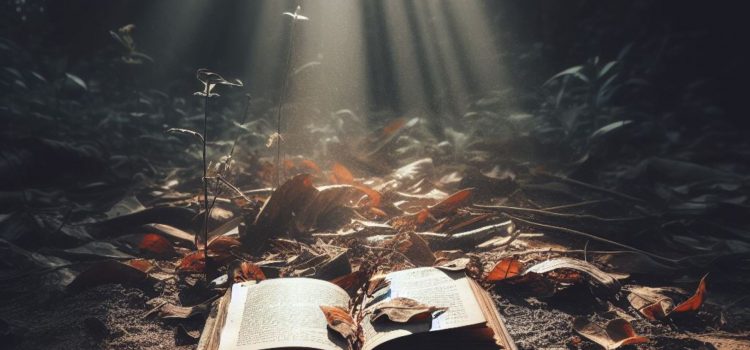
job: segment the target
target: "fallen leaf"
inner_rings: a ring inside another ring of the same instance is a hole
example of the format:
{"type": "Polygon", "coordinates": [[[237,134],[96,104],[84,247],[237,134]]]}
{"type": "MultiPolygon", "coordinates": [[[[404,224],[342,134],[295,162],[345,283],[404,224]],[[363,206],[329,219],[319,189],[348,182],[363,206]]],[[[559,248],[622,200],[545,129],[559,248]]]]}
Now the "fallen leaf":
{"type": "Polygon", "coordinates": [[[251,262],[247,261],[242,261],[236,268],[232,269],[233,273],[232,280],[236,283],[237,282],[252,281],[258,281],[265,280],[266,276],[260,267],[251,262]]]}
{"type": "Polygon", "coordinates": [[[341,184],[353,184],[354,178],[351,172],[344,166],[337,162],[332,165],[332,179],[334,183],[341,184]]]}
{"type": "Polygon", "coordinates": [[[506,279],[515,277],[520,275],[523,267],[521,263],[518,259],[514,258],[504,258],[496,264],[486,278],[486,281],[490,282],[494,282],[501,281],[506,279]]]}
{"type": "Polygon", "coordinates": [[[576,332],[609,350],[616,349],[621,346],[648,342],[648,338],[637,335],[629,322],[623,319],[616,319],[609,321],[605,327],[589,321],[586,317],[579,317],[574,320],[573,327],[576,332]]]}
{"type": "Polygon", "coordinates": [[[328,327],[341,335],[348,340],[352,340],[356,338],[357,328],[356,323],[346,310],[337,306],[320,306],[320,308],[325,315],[328,327]]]}
{"type": "Polygon", "coordinates": [[[185,256],[180,262],[177,268],[178,272],[194,273],[203,272],[205,269],[205,255],[203,251],[195,251],[185,256]]]}
{"type": "Polygon", "coordinates": [[[373,276],[369,279],[366,293],[368,297],[373,296],[376,292],[385,288],[389,287],[390,283],[386,278],[385,280],[385,275],[381,274],[376,274],[378,275],[373,276]]]}
{"type": "Polygon", "coordinates": [[[685,301],[681,303],[674,308],[671,313],[678,313],[696,311],[701,307],[705,299],[706,293],[706,278],[709,274],[705,274],[701,279],[697,288],[695,294],[685,301]]]}
{"type": "Polygon", "coordinates": [[[307,159],[303,159],[300,163],[303,168],[306,168],[313,171],[315,173],[320,173],[321,171],[317,164],[312,161],[307,159]]]}
{"type": "Polygon", "coordinates": [[[154,269],[154,265],[149,261],[144,259],[132,259],[127,262],[130,266],[134,267],[146,273],[147,273],[154,269]]]}
{"type": "Polygon", "coordinates": [[[366,186],[358,184],[355,184],[354,187],[366,194],[369,198],[369,203],[367,203],[369,206],[374,207],[379,207],[381,203],[381,199],[382,197],[380,193],[366,186]]]}
{"type": "Polygon", "coordinates": [[[664,288],[640,287],[632,288],[627,297],[630,304],[646,318],[653,321],[663,319],[677,313],[693,312],[699,310],[705,300],[706,290],[706,284],[705,282],[707,275],[704,275],[700,281],[697,289],[694,295],[678,305],[674,307],[674,302],[672,298],[663,294],[668,290],[664,288]]]}
{"type": "Polygon", "coordinates": [[[555,279],[559,282],[570,283],[570,279],[574,276],[565,272],[565,270],[571,270],[581,272],[587,275],[590,281],[595,282],[595,286],[603,287],[603,291],[607,294],[613,294],[620,290],[620,283],[611,275],[601,270],[595,266],[582,260],[563,257],[561,258],[551,259],[532,266],[523,271],[523,275],[531,273],[542,274],[546,274],[554,280],[555,279]],[[555,270],[563,270],[555,276],[548,273],[552,272],[559,272],[555,270]]]}
{"type": "Polygon", "coordinates": [[[169,303],[164,304],[158,309],[158,313],[161,318],[168,319],[187,319],[196,315],[204,314],[208,313],[210,306],[214,299],[211,299],[207,301],[197,305],[187,307],[183,306],[176,305],[169,303]]]}
{"type": "Polygon", "coordinates": [[[142,251],[148,252],[157,255],[163,256],[170,255],[174,254],[174,248],[171,242],[162,236],[157,234],[145,234],[139,243],[138,248],[142,251]]]}
{"type": "Polygon", "coordinates": [[[346,291],[351,295],[355,293],[362,287],[367,283],[368,279],[367,272],[359,270],[343,276],[341,276],[336,278],[330,281],[332,283],[337,285],[346,291]]]}
{"type": "Polygon", "coordinates": [[[400,129],[406,124],[407,119],[405,118],[398,118],[391,121],[384,126],[382,134],[384,136],[389,136],[393,134],[400,129]]]}
{"type": "Polygon", "coordinates": [[[447,198],[436,204],[428,208],[429,212],[434,216],[438,218],[446,216],[454,211],[460,207],[468,204],[473,194],[474,190],[473,188],[468,188],[459,191],[452,194],[447,198]]]}
{"type": "Polygon", "coordinates": [[[92,265],[87,269],[80,273],[66,288],[70,291],[77,292],[85,289],[104,284],[116,283],[125,284],[136,284],[145,281],[148,276],[145,272],[129,264],[113,260],[107,260],[92,265]]]}
{"type": "Polygon", "coordinates": [[[423,321],[432,318],[432,313],[436,311],[446,311],[447,307],[438,307],[426,305],[412,299],[402,297],[398,297],[373,305],[371,321],[376,321],[384,316],[391,321],[401,323],[413,322],[418,321],[423,321]]]}

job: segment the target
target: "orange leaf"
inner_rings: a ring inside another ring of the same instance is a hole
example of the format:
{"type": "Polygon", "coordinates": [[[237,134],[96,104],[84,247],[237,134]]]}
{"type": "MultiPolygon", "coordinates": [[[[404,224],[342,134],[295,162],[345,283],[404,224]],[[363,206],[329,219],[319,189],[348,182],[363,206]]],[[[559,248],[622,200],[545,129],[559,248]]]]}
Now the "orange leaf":
{"type": "Polygon", "coordinates": [[[154,268],[153,264],[147,260],[143,259],[132,259],[127,262],[130,266],[131,266],[136,268],[146,273],[147,273],[154,268]]]}
{"type": "Polygon", "coordinates": [[[513,258],[505,258],[496,264],[486,278],[486,280],[491,282],[495,282],[514,277],[518,276],[521,272],[522,268],[522,264],[517,259],[513,258]]]}
{"type": "Polygon", "coordinates": [[[342,308],[337,306],[319,306],[321,310],[325,315],[328,327],[342,335],[344,338],[352,340],[356,337],[357,327],[355,322],[348,312],[342,308]]]}
{"type": "Polygon", "coordinates": [[[249,261],[245,261],[240,264],[239,269],[236,270],[233,278],[235,282],[252,281],[256,281],[265,280],[266,277],[261,268],[249,261]]]}
{"type": "Polygon", "coordinates": [[[707,274],[702,277],[699,283],[698,287],[694,295],[674,308],[670,313],[678,313],[685,312],[696,311],[700,308],[704,301],[706,296],[706,277],[709,275],[707,274]]]}
{"type": "Polygon", "coordinates": [[[467,204],[471,198],[473,194],[474,188],[467,188],[454,193],[447,198],[440,202],[428,208],[432,215],[436,217],[440,217],[445,216],[454,211],[458,208],[467,204]]]}
{"type": "Polygon", "coordinates": [[[373,207],[377,207],[380,206],[381,201],[381,197],[382,197],[380,193],[366,186],[358,184],[357,183],[354,187],[366,194],[369,198],[369,205],[373,207]]]}
{"type": "Polygon", "coordinates": [[[291,160],[287,159],[283,160],[284,168],[288,171],[294,168],[295,167],[293,162],[291,160]]]}
{"type": "Polygon", "coordinates": [[[352,184],[354,180],[352,173],[344,166],[337,162],[332,165],[332,174],[334,179],[336,183],[341,184],[352,184]]]}
{"type": "Polygon", "coordinates": [[[237,239],[227,236],[218,236],[210,240],[209,245],[208,243],[209,256],[212,257],[218,258],[219,260],[231,257],[231,251],[233,247],[240,246],[241,244],[237,239]]]}
{"type": "Polygon", "coordinates": [[[181,272],[203,272],[205,269],[205,255],[203,251],[196,251],[187,255],[181,260],[177,270],[181,272]]]}
{"type": "Polygon", "coordinates": [[[162,236],[157,234],[145,234],[138,246],[140,250],[149,252],[154,254],[161,255],[166,255],[174,253],[174,248],[171,242],[162,236]]]}
{"type": "Polygon", "coordinates": [[[303,159],[301,162],[302,167],[309,169],[316,173],[320,173],[321,171],[317,164],[312,161],[307,159],[303,159]]]}
{"type": "Polygon", "coordinates": [[[378,217],[386,217],[387,215],[387,213],[386,213],[380,209],[373,207],[372,206],[369,210],[372,214],[378,217]]]}
{"type": "Polygon", "coordinates": [[[383,136],[390,136],[404,126],[406,122],[406,118],[397,118],[397,119],[390,121],[383,129],[383,136]]]}
{"type": "Polygon", "coordinates": [[[425,223],[428,218],[430,213],[427,209],[424,209],[422,210],[416,214],[416,223],[419,225],[421,225],[425,223]]]}

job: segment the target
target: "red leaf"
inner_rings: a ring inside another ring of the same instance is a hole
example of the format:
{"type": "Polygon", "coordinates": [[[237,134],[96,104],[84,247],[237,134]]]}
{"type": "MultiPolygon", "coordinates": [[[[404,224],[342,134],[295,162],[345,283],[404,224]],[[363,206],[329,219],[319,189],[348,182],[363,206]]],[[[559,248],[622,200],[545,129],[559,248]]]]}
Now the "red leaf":
{"type": "Polygon", "coordinates": [[[670,313],[676,313],[696,311],[701,307],[705,299],[706,295],[706,277],[709,275],[707,274],[702,277],[699,283],[698,287],[694,295],[674,308],[670,313]]]}
{"type": "Polygon", "coordinates": [[[184,257],[177,268],[178,271],[183,272],[203,272],[205,269],[205,255],[203,251],[197,251],[189,254],[184,257]]]}
{"type": "Polygon", "coordinates": [[[486,278],[487,281],[491,282],[495,282],[518,276],[521,272],[522,268],[522,264],[517,259],[513,258],[505,258],[496,264],[486,278]]]}
{"type": "Polygon", "coordinates": [[[332,165],[332,175],[335,183],[342,184],[352,184],[354,180],[352,173],[344,166],[337,162],[332,165]]]}
{"type": "Polygon", "coordinates": [[[162,236],[157,234],[145,234],[138,246],[140,250],[149,252],[158,255],[169,255],[174,253],[174,248],[171,242],[162,236]]]}
{"type": "Polygon", "coordinates": [[[234,282],[253,281],[258,281],[265,280],[266,277],[261,268],[249,261],[245,261],[240,264],[238,269],[235,272],[233,278],[234,282]]]}

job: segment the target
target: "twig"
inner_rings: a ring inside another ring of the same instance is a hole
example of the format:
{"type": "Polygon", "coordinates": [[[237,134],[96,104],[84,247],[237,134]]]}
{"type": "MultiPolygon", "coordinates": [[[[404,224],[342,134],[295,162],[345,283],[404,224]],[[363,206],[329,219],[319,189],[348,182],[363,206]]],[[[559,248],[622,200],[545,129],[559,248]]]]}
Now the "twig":
{"type": "Polygon", "coordinates": [[[232,184],[228,181],[222,176],[218,175],[216,179],[235,192],[245,200],[249,202],[251,201],[241,190],[232,184]]]}
{"type": "Polygon", "coordinates": [[[290,36],[286,60],[286,70],[283,79],[277,111],[277,137],[278,135],[277,144],[276,167],[276,177],[274,185],[276,187],[280,186],[281,178],[281,129],[282,107],[286,96],[286,92],[291,68],[291,62],[294,40],[294,31],[296,22],[296,18],[292,18],[290,26],[290,36]]]}
{"type": "Polygon", "coordinates": [[[572,234],[589,238],[590,239],[598,241],[612,245],[638,253],[652,258],[671,263],[676,264],[680,262],[680,260],[667,258],[653,253],[647,252],[637,248],[621,243],[587,233],[569,228],[545,224],[535,222],[515,217],[505,213],[502,214],[512,220],[527,224],[528,225],[572,234]]]}
{"type": "Polygon", "coordinates": [[[606,199],[602,199],[592,200],[575,203],[544,208],[540,210],[551,211],[567,209],[568,209],[595,204],[600,204],[602,203],[611,201],[611,199],[607,198],[606,199]]]}
{"type": "Polygon", "coordinates": [[[537,174],[548,177],[567,183],[575,185],[599,192],[607,193],[607,194],[627,200],[640,203],[646,203],[646,201],[642,199],[625,194],[612,190],[590,184],[563,176],[557,175],[551,173],[545,172],[538,172],[537,174]]]}
{"type": "Polygon", "coordinates": [[[203,178],[204,200],[204,207],[205,211],[203,233],[204,241],[205,277],[208,282],[209,260],[209,256],[207,251],[208,247],[208,227],[210,212],[208,193],[207,164],[207,142],[208,138],[207,131],[207,119],[209,102],[210,90],[207,88],[204,100],[204,123],[203,138],[204,138],[202,154],[203,160],[203,178]]]}
{"type": "Polygon", "coordinates": [[[597,216],[585,214],[570,214],[553,212],[543,209],[536,209],[515,207],[494,205],[490,205],[474,204],[473,206],[478,208],[520,213],[527,213],[570,219],[579,219],[583,220],[585,219],[603,222],[612,222],[635,221],[643,220],[650,218],[645,216],[616,218],[605,218],[597,216]]]}

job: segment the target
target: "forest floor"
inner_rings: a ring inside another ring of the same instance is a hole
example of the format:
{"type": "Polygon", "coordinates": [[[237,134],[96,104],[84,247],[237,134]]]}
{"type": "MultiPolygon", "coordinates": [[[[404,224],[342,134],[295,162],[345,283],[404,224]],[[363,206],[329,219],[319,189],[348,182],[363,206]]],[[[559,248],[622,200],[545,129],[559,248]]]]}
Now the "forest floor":
{"type": "MultiPolygon", "coordinates": [[[[194,349],[210,305],[227,287],[227,281],[300,276],[330,280],[360,291],[372,274],[420,266],[459,265],[491,292],[519,349],[599,348],[586,329],[612,322],[632,326],[640,349],[747,349],[750,345],[750,287],[749,143],[742,133],[714,119],[697,129],[674,120],[672,114],[637,120],[612,119],[622,107],[563,106],[549,102],[530,112],[503,108],[513,96],[499,91],[477,99],[458,120],[441,121],[437,116],[399,118],[393,115],[362,116],[348,110],[324,114],[312,106],[289,104],[283,114],[296,116],[283,126],[283,138],[272,138],[276,111],[270,101],[257,98],[246,109],[242,97],[230,92],[212,101],[208,142],[210,209],[208,217],[210,280],[226,276],[226,281],[205,282],[202,254],[204,223],[201,146],[190,131],[164,132],[172,127],[201,129],[204,116],[200,102],[170,96],[157,90],[109,91],[92,78],[86,82],[71,74],[62,75],[55,88],[24,71],[30,91],[5,97],[3,136],[0,161],[0,281],[0,343],[12,349],[194,349]],[[278,164],[273,156],[280,141],[284,157],[278,164]]],[[[597,339],[613,349],[617,339],[597,339]]]]}

